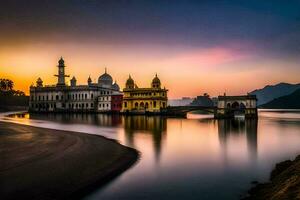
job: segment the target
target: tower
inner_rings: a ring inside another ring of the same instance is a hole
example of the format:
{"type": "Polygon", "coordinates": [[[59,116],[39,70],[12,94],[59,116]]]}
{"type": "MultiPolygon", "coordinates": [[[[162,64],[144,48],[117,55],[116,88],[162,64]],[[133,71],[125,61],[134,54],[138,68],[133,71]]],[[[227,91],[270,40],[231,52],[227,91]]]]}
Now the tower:
{"type": "Polygon", "coordinates": [[[62,56],[58,62],[58,74],[54,76],[58,77],[57,87],[58,86],[65,86],[65,77],[69,77],[69,75],[65,75],[65,66],[63,58],[62,59],[62,56]]]}

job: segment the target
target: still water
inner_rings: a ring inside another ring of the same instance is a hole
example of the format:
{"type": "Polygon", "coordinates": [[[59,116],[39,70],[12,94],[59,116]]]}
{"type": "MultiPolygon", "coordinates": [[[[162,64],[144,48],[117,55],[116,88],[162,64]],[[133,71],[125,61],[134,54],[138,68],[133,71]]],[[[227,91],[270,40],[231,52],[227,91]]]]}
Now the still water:
{"type": "Polygon", "coordinates": [[[49,115],[25,114],[6,117],[1,119],[34,126],[98,134],[118,140],[122,144],[132,147],[141,152],[141,159],[131,168],[102,188],[89,195],[86,199],[208,199],[238,199],[244,195],[251,186],[252,181],[267,181],[270,173],[275,164],[286,159],[292,159],[300,153],[300,111],[279,111],[265,110],[259,112],[259,120],[245,119],[241,117],[230,120],[214,120],[208,115],[189,114],[187,119],[170,118],[155,116],[135,116],[91,115],[74,114],[70,115],[49,115]]]}

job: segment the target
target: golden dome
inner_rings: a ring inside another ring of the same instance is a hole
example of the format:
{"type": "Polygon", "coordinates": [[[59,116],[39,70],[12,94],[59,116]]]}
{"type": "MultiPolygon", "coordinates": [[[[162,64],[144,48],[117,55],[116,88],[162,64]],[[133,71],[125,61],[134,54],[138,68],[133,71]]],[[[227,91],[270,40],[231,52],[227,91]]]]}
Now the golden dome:
{"type": "Polygon", "coordinates": [[[161,87],[161,83],[159,78],[158,78],[157,74],[156,74],[152,81],[152,85],[151,83],[152,88],[160,88],[161,87]]]}
{"type": "Polygon", "coordinates": [[[134,81],[129,74],[129,77],[126,82],[126,88],[132,88],[130,89],[134,88],[134,81]]]}

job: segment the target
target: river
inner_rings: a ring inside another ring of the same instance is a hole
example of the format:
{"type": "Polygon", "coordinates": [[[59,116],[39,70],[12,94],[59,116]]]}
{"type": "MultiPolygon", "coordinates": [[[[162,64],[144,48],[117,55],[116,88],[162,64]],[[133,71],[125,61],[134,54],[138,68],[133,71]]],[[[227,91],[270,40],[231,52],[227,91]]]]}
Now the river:
{"type": "Polygon", "coordinates": [[[100,199],[201,199],[238,199],[246,194],[253,181],[263,182],[268,180],[270,172],[276,163],[288,159],[292,159],[300,153],[300,110],[260,110],[258,120],[248,119],[240,117],[230,120],[214,120],[211,115],[188,114],[187,119],[162,117],[158,116],[130,116],[76,114],[65,115],[59,114],[30,114],[26,113],[13,115],[9,117],[0,116],[0,120],[41,127],[97,134],[118,140],[122,144],[132,147],[141,152],[141,158],[134,166],[103,187],[86,197],[87,200],[100,199]]]}

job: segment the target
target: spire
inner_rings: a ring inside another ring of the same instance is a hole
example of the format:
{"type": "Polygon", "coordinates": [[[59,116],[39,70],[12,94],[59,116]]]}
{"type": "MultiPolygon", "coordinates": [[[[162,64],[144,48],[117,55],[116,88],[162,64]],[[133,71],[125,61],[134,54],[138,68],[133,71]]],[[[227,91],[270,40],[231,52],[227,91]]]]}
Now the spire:
{"type": "Polygon", "coordinates": [[[88,84],[89,86],[92,82],[92,80],[89,74],[88,80],[88,84]]]}
{"type": "Polygon", "coordinates": [[[107,72],[107,68],[105,66],[105,75],[107,72]]]}
{"type": "Polygon", "coordinates": [[[60,66],[61,65],[64,65],[64,60],[62,56],[61,57],[58,62],[60,66]]]}

